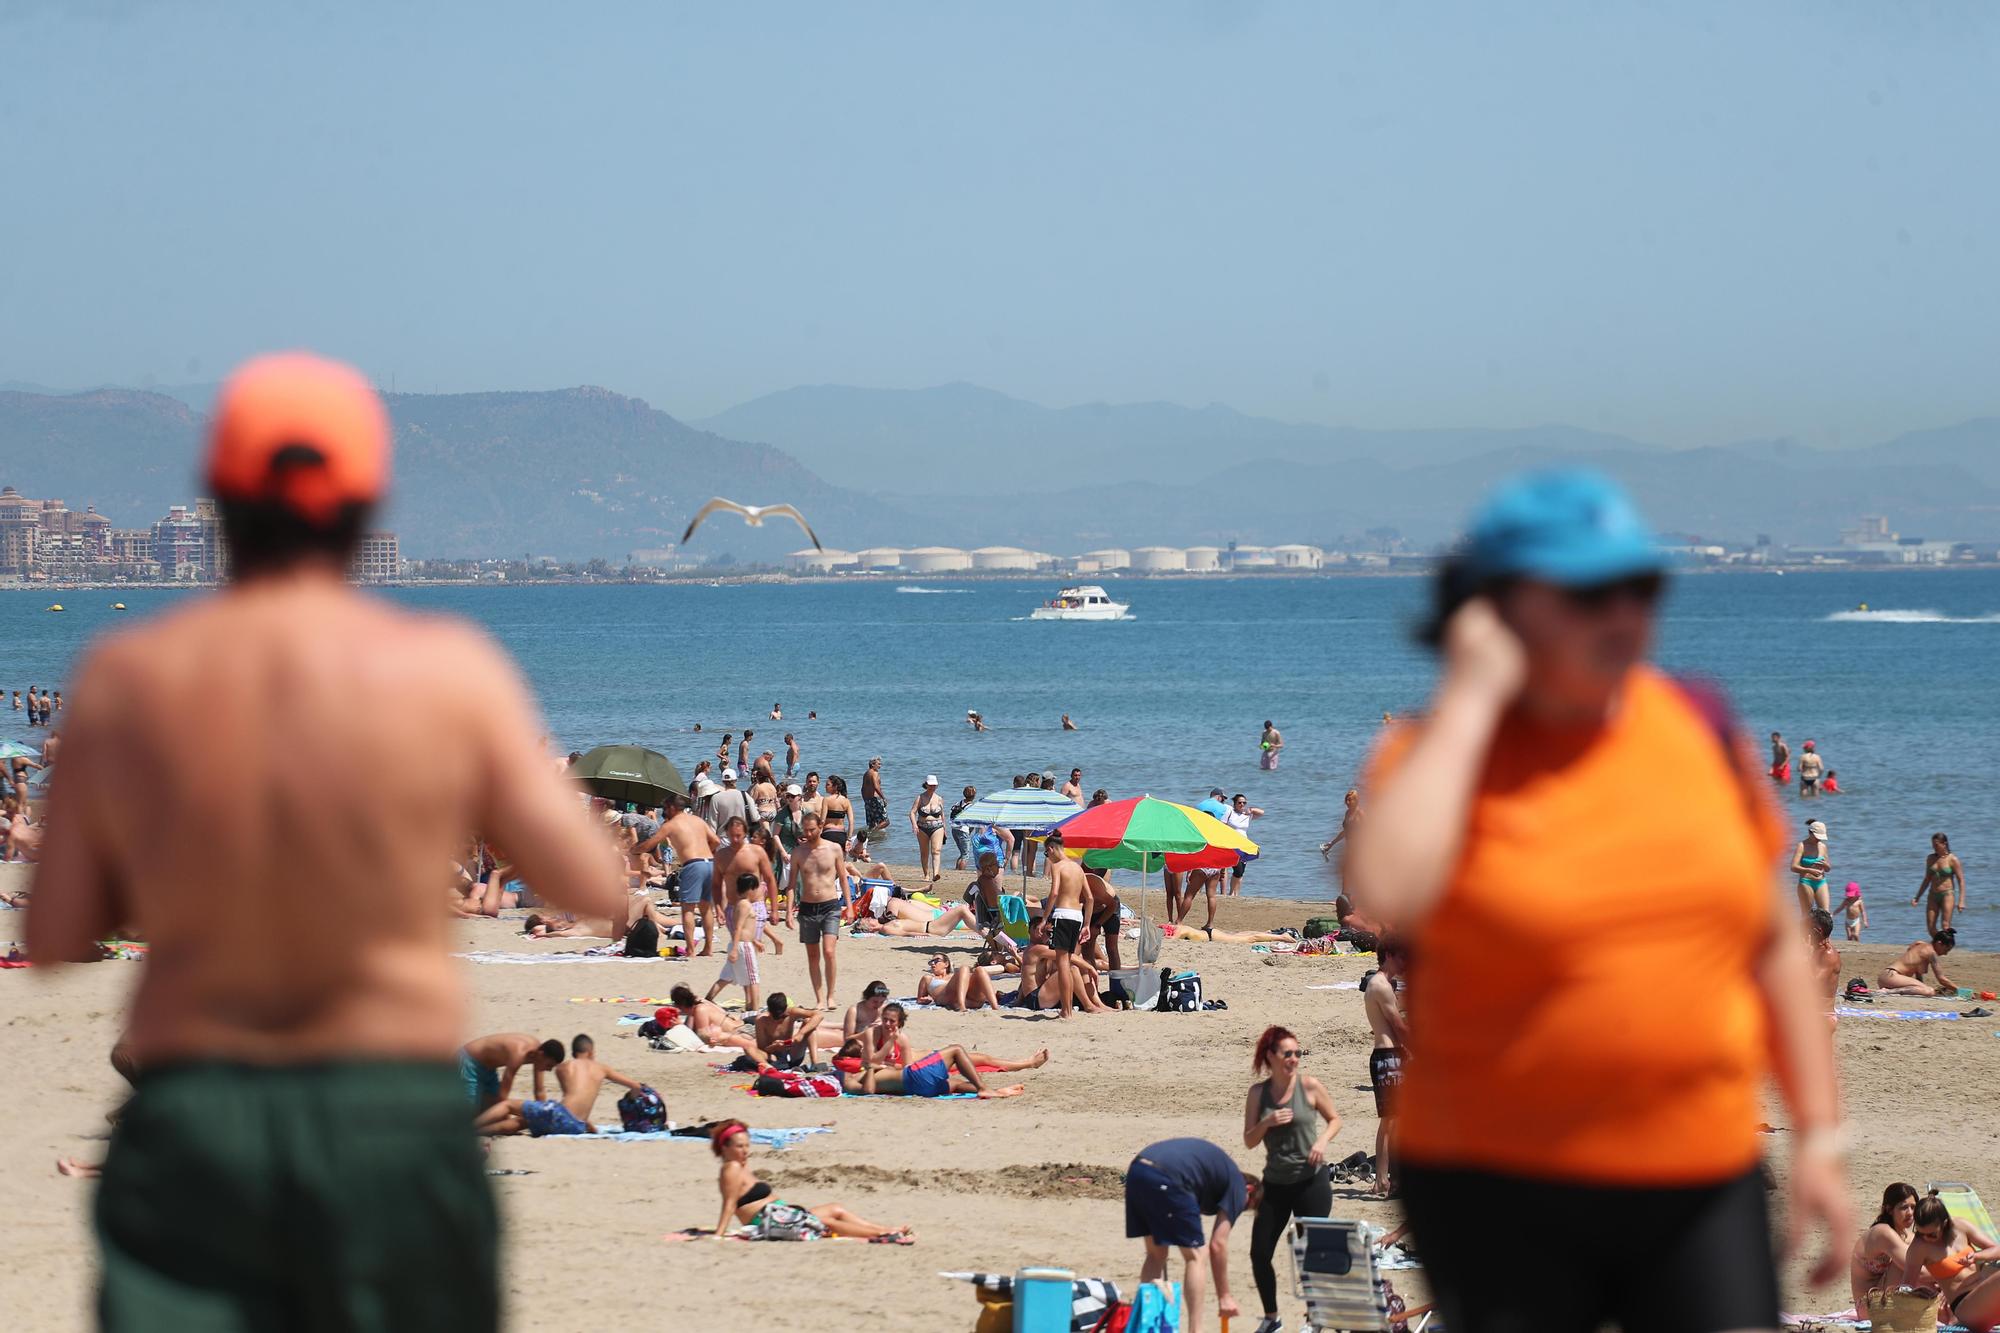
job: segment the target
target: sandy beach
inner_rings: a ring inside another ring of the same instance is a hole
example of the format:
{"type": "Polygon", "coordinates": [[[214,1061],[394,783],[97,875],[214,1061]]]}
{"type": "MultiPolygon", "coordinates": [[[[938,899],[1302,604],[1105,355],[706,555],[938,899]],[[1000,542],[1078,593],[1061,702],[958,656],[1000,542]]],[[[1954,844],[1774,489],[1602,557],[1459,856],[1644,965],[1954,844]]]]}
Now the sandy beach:
{"type": "MultiPolygon", "coordinates": [[[[1365,1077],[1369,1038],[1358,991],[1311,989],[1358,979],[1372,960],[1258,954],[1248,946],[1169,941],[1163,961],[1196,970],[1227,1009],[1194,1015],[1125,1013],[1060,1021],[1018,1013],[914,1011],[909,1031],[914,1050],[954,1042],[1015,1058],[1050,1049],[1048,1067],[1020,1076],[1029,1094],[1007,1102],[754,1099],[708,1067],[713,1056],[657,1053],[615,1020],[651,1005],[578,1001],[580,997],[662,997],[679,980],[706,991],[716,960],[463,967],[477,1032],[523,1029],[544,1037],[591,1033],[605,1062],[658,1088],[680,1124],[736,1116],[758,1127],[832,1125],[785,1151],[755,1149],[752,1163],[783,1197],[808,1205],[836,1201],[875,1221],[915,1227],[915,1247],[662,1242],[667,1232],[716,1220],[716,1165],[703,1142],[496,1141],[490,1159],[507,1229],[503,1272],[510,1328],[563,1330],[637,1325],[703,1329],[773,1326],[808,1311],[818,1327],[897,1330],[969,1329],[977,1312],[970,1286],[938,1279],[938,1272],[1058,1265],[1132,1286],[1141,1246],[1123,1237],[1121,1171],[1136,1151],[1161,1137],[1206,1136],[1255,1169],[1262,1155],[1241,1149],[1241,1112],[1253,1039],[1271,1021],[1292,1025],[1311,1049],[1307,1067],[1331,1088],[1344,1121],[1334,1156],[1372,1148],[1376,1123],[1365,1077]]],[[[89,1324],[94,1264],[89,1212],[94,1185],[55,1174],[57,1156],[97,1159],[123,1085],[105,1062],[140,963],[102,963],[45,975],[31,968],[0,973],[0,1060],[16,1073],[6,1122],[8,1262],[0,1270],[0,1304],[17,1330],[69,1330],[89,1324]]],[[[1857,1215],[1869,1215],[1888,1180],[1965,1179],[2000,1202],[2000,1127],[1976,1105],[2000,1075],[2000,1018],[1927,1022],[1843,1019],[1835,1038],[1853,1143],[1851,1182],[1857,1215]]],[[[842,939],[839,997],[848,1004],[876,977],[906,997],[933,946],[921,940],[842,939]]],[[[1327,905],[1247,898],[1224,901],[1221,928],[1297,927],[1327,905]]],[[[460,948],[560,953],[595,941],[523,942],[512,920],[459,927],[460,948]]],[[[1787,1309],[1825,1312],[1849,1305],[1845,1283],[1809,1294],[1797,1259],[1784,1266],[1787,1309]]],[[[1950,958],[1953,978],[1976,989],[2000,989],[2000,956],[1967,953],[1950,958]]],[[[763,958],[766,985],[808,994],[803,952],[790,941],[783,958],[763,958]]],[[[1399,1206],[1336,1187],[1337,1211],[1386,1225],[1400,1219],[1399,1206]]],[[[1872,978],[1903,940],[1846,948],[1844,975],[1872,978]]],[[[1255,1312],[1246,1225],[1231,1253],[1232,1284],[1247,1314],[1255,1312]]],[[[1290,1261],[1280,1256],[1281,1312],[1292,1327],[1303,1308],[1289,1295],[1290,1261]]],[[[606,1085],[595,1120],[616,1126],[615,1088],[606,1085]]],[[[1770,1135],[1770,1162],[1783,1180],[1787,1134],[1770,1135]]],[[[1666,985],[1700,985],[1700,960],[1692,958],[1666,985]]],[[[1414,1304],[1424,1290],[1420,1271],[1393,1275],[1414,1304]]],[[[1920,1001],[1875,1008],[1968,1009],[1967,1002],[1920,1001]]],[[[0,911],[0,940],[19,935],[20,916],[0,911]]],[[[973,939],[960,931],[947,950],[969,954],[973,939]]]]}

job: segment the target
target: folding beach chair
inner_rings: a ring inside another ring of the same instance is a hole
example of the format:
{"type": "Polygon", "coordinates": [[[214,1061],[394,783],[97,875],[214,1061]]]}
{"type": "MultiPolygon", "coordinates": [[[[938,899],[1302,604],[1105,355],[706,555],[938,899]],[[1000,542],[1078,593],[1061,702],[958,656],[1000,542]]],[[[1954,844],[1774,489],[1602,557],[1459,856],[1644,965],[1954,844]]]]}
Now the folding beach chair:
{"type": "MultiPolygon", "coordinates": [[[[1377,1244],[1382,1232],[1364,1222],[1301,1217],[1293,1221],[1290,1236],[1295,1268],[1295,1295],[1307,1303],[1306,1333],[1380,1333],[1391,1329],[1392,1290],[1377,1266],[1377,1244]]],[[[1427,1314],[1411,1327],[1414,1333],[1430,1320],[1427,1314]]]]}
{"type": "MultiPolygon", "coordinates": [[[[996,955],[1005,954],[1018,958],[1029,944],[1030,928],[1024,897],[1004,893],[1000,894],[998,919],[985,927],[981,946],[982,952],[991,951],[996,955]]],[[[977,891],[967,893],[967,902],[978,910],[977,891]]]]}

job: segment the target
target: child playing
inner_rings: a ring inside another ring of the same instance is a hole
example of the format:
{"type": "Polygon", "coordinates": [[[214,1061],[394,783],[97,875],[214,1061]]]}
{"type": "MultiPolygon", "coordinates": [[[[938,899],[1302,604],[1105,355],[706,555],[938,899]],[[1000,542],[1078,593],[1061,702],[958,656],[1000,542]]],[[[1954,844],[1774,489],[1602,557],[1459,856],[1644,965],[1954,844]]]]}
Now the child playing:
{"type": "Polygon", "coordinates": [[[1862,938],[1861,933],[1868,923],[1864,900],[1858,882],[1848,882],[1844,897],[1844,909],[1846,921],[1846,940],[1858,943],[1862,938]]]}
{"type": "Polygon", "coordinates": [[[757,959],[756,937],[761,929],[756,914],[763,887],[761,877],[752,872],[737,876],[735,901],[729,909],[730,944],[721,973],[704,998],[712,1001],[729,985],[742,985],[745,995],[745,1009],[755,1012],[759,1006],[758,990],[760,981],[757,959]]]}
{"type": "Polygon", "coordinates": [[[1829,769],[1821,786],[1821,791],[1825,794],[1842,794],[1837,779],[1837,772],[1829,769]]]}

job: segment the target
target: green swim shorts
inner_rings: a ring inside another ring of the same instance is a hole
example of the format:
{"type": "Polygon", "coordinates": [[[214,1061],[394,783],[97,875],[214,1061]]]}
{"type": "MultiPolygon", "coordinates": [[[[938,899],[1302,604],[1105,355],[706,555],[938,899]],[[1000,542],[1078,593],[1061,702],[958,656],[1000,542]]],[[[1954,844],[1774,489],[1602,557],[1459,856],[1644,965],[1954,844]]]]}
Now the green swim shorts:
{"type": "Polygon", "coordinates": [[[114,1133],[95,1207],[103,1267],[98,1311],[103,1329],[247,1333],[266,1330],[494,1330],[499,1321],[497,1214],[457,1068],[448,1063],[351,1062],[285,1067],[208,1063],[171,1066],[143,1073],[114,1133]]]}

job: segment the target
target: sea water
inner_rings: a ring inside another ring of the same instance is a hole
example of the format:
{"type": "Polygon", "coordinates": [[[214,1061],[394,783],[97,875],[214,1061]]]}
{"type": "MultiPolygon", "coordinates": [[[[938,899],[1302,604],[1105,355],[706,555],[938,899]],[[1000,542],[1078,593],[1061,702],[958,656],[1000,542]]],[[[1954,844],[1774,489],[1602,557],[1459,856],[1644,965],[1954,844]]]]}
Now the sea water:
{"type": "MultiPolygon", "coordinates": [[[[662,750],[687,773],[729,733],[753,728],[752,755],[797,735],[804,769],[845,775],[859,810],[861,773],[872,755],[884,758],[893,860],[915,860],[907,813],[925,774],[937,774],[948,805],[968,783],[985,793],[1028,771],[1083,769],[1082,789],[1194,802],[1216,786],[1267,811],[1250,830],[1263,849],[1243,883],[1246,893],[1331,899],[1334,886],[1317,847],[1338,829],[1342,801],[1388,713],[1419,710],[1434,681],[1433,661],[1410,638],[1429,591],[1418,577],[1327,577],[1110,581],[1134,618],[1117,623],[1031,622],[1027,615],[1055,583],[890,578],[805,584],[409,588],[384,594],[410,607],[465,616],[485,626],[522,665],[562,751],[631,740],[662,750]],[[1259,768],[1259,735],[1268,718],[1287,740],[1276,771],[1259,768]],[[966,709],[981,711],[990,730],[973,733],[966,709]]],[[[1672,670],[1709,675],[1727,688],[1761,755],[1769,731],[1817,742],[1846,794],[1807,801],[1788,788],[1782,802],[1795,826],[1817,816],[1829,823],[1834,890],[1858,880],[1870,904],[1872,942],[1903,943],[1921,934],[1922,908],[1911,906],[1932,831],[1946,830],[1968,869],[1969,907],[1960,920],[1965,945],[2000,949],[1999,691],[1992,682],[2000,641],[2000,571],[1689,574],[1675,581],[1663,606],[1658,658],[1672,670]]],[[[115,591],[22,592],[0,597],[5,689],[61,686],[90,636],[194,594],[136,587],[115,591]]],[[[1628,798],[1643,808],[1656,777],[1632,772],[1628,798]]],[[[19,713],[0,712],[6,734],[31,740],[19,713]]]]}

